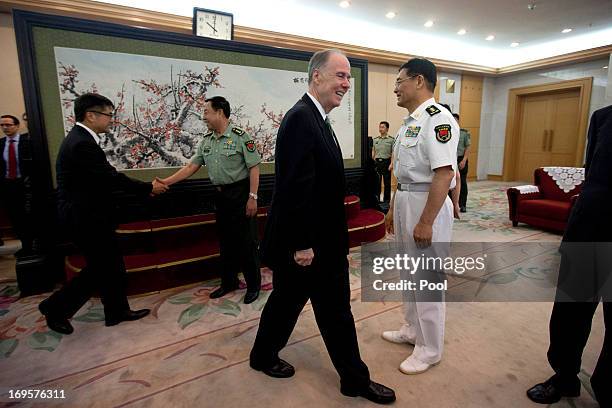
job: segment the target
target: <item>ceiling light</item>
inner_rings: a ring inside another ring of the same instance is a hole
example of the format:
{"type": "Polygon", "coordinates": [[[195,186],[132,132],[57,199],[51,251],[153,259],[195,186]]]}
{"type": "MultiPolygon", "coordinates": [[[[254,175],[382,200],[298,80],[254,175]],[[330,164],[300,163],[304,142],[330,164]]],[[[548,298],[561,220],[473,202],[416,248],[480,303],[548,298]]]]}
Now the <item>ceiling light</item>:
{"type": "Polygon", "coordinates": [[[425,22],[424,26],[428,28],[432,27],[434,25],[433,21],[429,20],[426,22],[425,22]]]}
{"type": "Polygon", "coordinates": [[[339,2],[339,6],[343,8],[348,8],[350,6],[350,2],[346,0],[339,2]]]}
{"type": "Polygon", "coordinates": [[[460,29],[457,33],[459,35],[464,35],[468,32],[464,29],[460,29]]]}
{"type": "Polygon", "coordinates": [[[570,32],[573,30],[570,28],[566,28],[562,30],[562,33],[565,34],[570,32]]]}
{"type": "Polygon", "coordinates": [[[608,66],[607,65],[602,68],[604,69],[608,69],[608,66]]]}
{"type": "Polygon", "coordinates": [[[488,41],[491,41],[495,39],[495,36],[494,35],[490,35],[486,37],[487,42],[488,41]]]}
{"type": "Polygon", "coordinates": [[[386,17],[389,19],[393,19],[396,15],[396,13],[392,11],[391,11],[387,13],[386,12],[386,17]]]}
{"type": "Polygon", "coordinates": [[[514,48],[515,47],[517,47],[521,44],[517,42],[513,42],[509,45],[514,48]]]}

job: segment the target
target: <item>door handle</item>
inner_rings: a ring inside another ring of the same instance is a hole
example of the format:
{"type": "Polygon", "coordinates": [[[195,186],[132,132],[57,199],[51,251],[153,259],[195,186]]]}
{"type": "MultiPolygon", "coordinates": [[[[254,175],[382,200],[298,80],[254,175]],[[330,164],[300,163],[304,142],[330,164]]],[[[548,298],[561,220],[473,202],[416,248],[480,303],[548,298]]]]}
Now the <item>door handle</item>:
{"type": "Polygon", "coordinates": [[[548,146],[548,151],[552,151],[553,141],[554,135],[554,131],[552,130],[550,130],[550,136],[548,146]]]}
{"type": "Polygon", "coordinates": [[[548,130],[544,130],[543,142],[542,147],[542,151],[546,151],[547,147],[548,130]]]}

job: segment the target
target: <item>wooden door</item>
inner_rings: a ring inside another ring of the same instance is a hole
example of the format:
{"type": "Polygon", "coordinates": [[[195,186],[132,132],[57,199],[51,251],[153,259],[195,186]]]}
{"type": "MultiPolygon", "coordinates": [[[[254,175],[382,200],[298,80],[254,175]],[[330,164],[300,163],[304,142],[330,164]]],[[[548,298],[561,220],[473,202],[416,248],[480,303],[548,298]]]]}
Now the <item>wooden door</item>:
{"type": "Polygon", "coordinates": [[[533,181],[533,172],[537,167],[548,166],[574,166],[578,135],[579,91],[567,91],[567,92],[544,94],[522,97],[522,106],[520,118],[519,153],[515,174],[518,180],[533,181]]]}

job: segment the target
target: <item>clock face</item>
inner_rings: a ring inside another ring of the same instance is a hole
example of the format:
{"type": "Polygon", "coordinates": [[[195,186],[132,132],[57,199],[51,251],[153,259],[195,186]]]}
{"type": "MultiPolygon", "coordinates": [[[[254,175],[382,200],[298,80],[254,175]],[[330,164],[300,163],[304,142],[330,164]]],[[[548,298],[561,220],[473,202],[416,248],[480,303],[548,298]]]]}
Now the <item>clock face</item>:
{"type": "Polygon", "coordinates": [[[232,36],[233,16],[230,14],[223,14],[210,11],[196,10],[196,35],[201,36],[218,39],[228,40],[232,40],[232,36]]]}

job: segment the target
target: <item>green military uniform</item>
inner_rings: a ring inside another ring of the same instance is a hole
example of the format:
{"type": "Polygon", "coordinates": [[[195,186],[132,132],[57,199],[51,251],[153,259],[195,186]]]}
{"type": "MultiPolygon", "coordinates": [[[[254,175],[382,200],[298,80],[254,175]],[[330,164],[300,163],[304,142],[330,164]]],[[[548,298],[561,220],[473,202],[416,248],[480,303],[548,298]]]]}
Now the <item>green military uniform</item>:
{"type": "Polygon", "coordinates": [[[466,160],[465,168],[461,169],[459,168],[459,164],[464,158],[465,151],[471,144],[471,136],[468,130],[464,129],[460,129],[460,136],[457,149],[457,162],[461,177],[461,187],[459,199],[459,205],[463,212],[465,210],[467,201],[468,189],[467,181],[468,167],[468,161],[466,160]]]}
{"type": "Polygon", "coordinates": [[[261,282],[259,260],[257,252],[258,246],[258,238],[257,217],[246,217],[246,209],[250,188],[249,169],[261,163],[261,157],[257,151],[255,141],[242,129],[235,126],[230,122],[225,132],[221,135],[211,131],[204,136],[191,160],[193,164],[207,166],[210,179],[216,190],[215,202],[222,268],[222,287],[230,290],[238,287],[238,271],[242,269],[247,286],[247,292],[259,291],[261,282]]]}
{"type": "Polygon", "coordinates": [[[392,152],[395,139],[389,135],[384,136],[386,137],[379,136],[373,139],[373,143],[375,151],[375,159],[378,178],[376,190],[379,196],[380,190],[381,178],[384,184],[384,201],[390,201],[391,185],[391,173],[389,169],[391,161],[392,152]]]}

